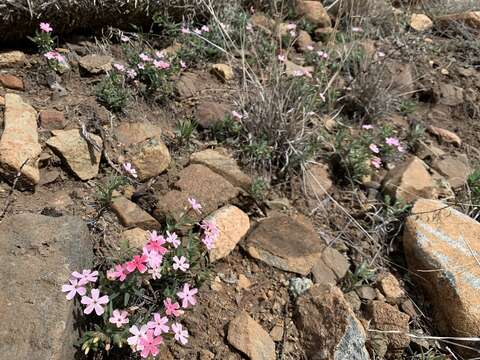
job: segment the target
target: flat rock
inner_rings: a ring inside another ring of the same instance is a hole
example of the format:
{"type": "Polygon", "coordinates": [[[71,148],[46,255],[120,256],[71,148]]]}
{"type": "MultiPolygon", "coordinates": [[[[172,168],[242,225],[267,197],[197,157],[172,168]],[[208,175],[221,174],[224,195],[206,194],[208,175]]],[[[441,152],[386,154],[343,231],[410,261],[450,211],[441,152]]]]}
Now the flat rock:
{"type": "Polygon", "coordinates": [[[92,54],[81,57],[79,60],[79,67],[86,72],[93,75],[101,74],[111,70],[112,66],[113,59],[111,56],[92,54]]]}
{"type": "Polygon", "coordinates": [[[298,76],[298,74],[300,74],[313,73],[314,69],[312,66],[307,66],[305,67],[298,65],[291,61],[287,60],[284,61],[285,67],[285,71],[286,75],[291,76],[298,76]]]}
{"type": "Polygon", "coordinates": [[[280,215],[267,218],[259,223],[249,235],[245,248],[251,256],[279,269],[300,274],[305,276],[309,274],[314,265],[321,257],[325,245],[319,237],[312,224],[305,218],[301,216],[295,218],[285,215],[280,215]]]}
{"type": "Polygon", "coordinates": [[[0,261],[3,265],[0,271],[0,280],[2,284],[0,295],[0,357],[4,359],[61,360],[74,358],[77,332],[73,329],[74,313],[74,302],[65,300],[65,294],[60,291],[61,285],[67,283],[72,271],[90,267],[93,259],[92,246],[87,225],[79,218],[70,216],[50,217],[30,213],[16,215],[5,219],[0,225],[0,261]]]}
{"type": "Polygon", "coordinates": [[[0,74],[0,84],[5,88],[14,90],[23,91],[24,89],[24,83],[22,79],[14,75],[10,74],[0,74]]]}
{"type": "Polygon", "coordinates": [[[7,179],[12,180],[19,171],[23,163],[27,160],[21,171],[20,183],[23,185],[34,185],[39,183],[40,177],[38,166],[38,159],[41,152],[41,147],[38,140],[37,123],[37,114],[34,108],[23,101],[21,97],[15,94],[7,94],[5,96],[5,105],[4,128],[0,143],[0,171],[7,179]]]}
{"type": "MultiPolygon", "coordinates": [[[[82,180],[88,180],[96,177],[99,170],[101,156],[101,152],[97,150],[92,146],[82,137],[80,129],[75,129],[71,130],[52,130],[53,136],[47,140],[47,145],[53,149],[66,163],[72,172],[82,180]]],[[[103,147],[103,140],[98,136],[93,134],[89,134],[90,138],[101,148],[103,147]]]]}
{"type": "Polygon", "coordinates": [[[447,83],[437,83],[434,88],[434,92],[437,102],[444,105],[451,106],[456,106],[462,104],[464,101],[464,92],[463,88],[447,83]]]}
{"type": "Polygon", "coordinates": [[[480,11],[468,11],[454,14],[450,14],[438,17],[435,19],[438,25],[445,27],[452,26],[457,27],[460,25],[457,23],[462,23],[473,29],[480,30],[480,11]]]}
{"type": "Polygon", "coordinates": [[[257,12],[255,12],[250,18],[250,23],[255,27],[259,29],[268,34],[271,34],[275,26],[275,21],[264,14],[257,12]]]}
{"type": "Polygon", "coordinates": [[[22,65],[26,62],[26,58],[24,53],[20,51],[9,51],[11,52],[6,52],[0,53],[0,68],[3,67],[10,67],[18,65],[22,65]]]}
{"type": "MultiPolygon", "coordinates": [[[[189,206],[187,199],[190,197],[195,198],[202,206],[203,215],[207,215],[237,196],[240,191],[224,178],[203,165],[197,164],[192,164],[182,170],[179,175],[179,179],[175,184],[176,189],[170,191],[166,194],[159,197],[158,206],[154,213],[157,218],[171,217],[178,220],[181,215],[189,206]]],[[[196,214],[190,211],[189,215],[194,218],[200,218],[196,214]]]]}
{"type": "Polygon", "coordinates": [[[212,73],[216,76],[221,80],[225,82],[228,81],[233,80],[235,77],[234,72],[231,66],[224,64],[218,63],[220,64],[213,64],[211,69],[212,73]]]}
{"type": "Polygon", "coordinates": [[[42,110],[39,114],[39,118],[41,127],[45,129],[52,130],[60,130],[64,128],[66,124],[65,123],[65,118],[63,112],[55,110],[42,110]]]}
{"type": "Polygon", "coordinates": [[[120,241],[126,243],[132,248],[142,249],[146,244],[148,241],[148,231],[145,230],[137,227],[135,228],[129,229],[122,232],[120,236],[120,241]]]}
{"type": "Polygon", "coordinates": [[[412,14],[409,25],[413,29],[419,32],[423,32],[429,30],[433,27],[433,22],[427,15],[423,14],[412,14]]]}
{"type": "Polygon", "coordinates": [[[214,86],[211,85],[217,83],[211,74],[202,74],[190,72],[187,72],[182,74],[179,80],[176,84],[176,89],[181,98],[186,98],[191,97],[197,95],[197,94],[214,86]]]}
{"type": "Polygon", "coordinates": [[[230,322],[228,326],[228,334],[227,339],[230,344],[238,350],[245,354],[251,360],[276,360],[275,345],[269,334],[253,319],[244,311],[242,311],[232,320],[230,322]]]}
{"type": "Polygon", "coordinates": [[[326,10],[320,1],[311,1],[297,0],[296,3],[295,10],[298,16],[302,16],[309,22],[318,27],[325,28],[331,27],[331,20],[326,10]]]}
{"type": "Polygon", "coordinates": [[[444,142],[453,144],[457,146],[461,146],[462,142],[461,138],[456,134],[453,132],[446,129],[441,128],[433,126],[428,126],[427,129],[428,132],[436,136],[444,142]]]}
{"type": "Polygon", "coordinates": [[[480,332],[480,267],[477,262],[480,255],[480,224],[471,218],[450,207],[439,201],[420,199],[414,205],[411,216],[407,218],[403,239],[407,262],[410,270],[419,274],[411,278],[419,284],[423,286],[434,306],[438,326],[444,335],[453,336],[477,336],[480,332]]]}
{"type": "Polygon", "coordinates": [[[252,183],[251,178],[242,171],[235,160],[223,149],[209,149],[194,153],[190,156],[190,162],[194,164],[203,164],[216,173],[222,176],[235,186],[242,188],[247,191],[249,191],[252,183]]]}
{"type": "Polygon", "coordinates": [[[333,285],[315,285],[297,299],[294,315],[295,324],[300,332],[300,340],[309,359],[342,360],[368,360],[370,357],[365,347],[366,336],[365,331],[348,304],[341,290],[333,285]]]}
{"type": "Polygon", "coordinates": [[[209,255],[210,261],[213,262],[225,257],[233,250],[238,243],[247,233],[250,227],[250,223],[248,215],[238,208],[232,205],[228,205],[221,208],[210,215],[208,219],[213,221],[217,226],[220,232],[219,237],[216,239],[214,248],[210,250],[209,255]]]}
{"type": "Polygon", "coordinates": [[[391,85],[390,87],[391,91],[393,91],[398,94],[405,94],[405,96],[411,97],[411,96],[415,90],[415,83],[413,78],[413,74],[412,65],[408,63],[402,63],[394,61],[387,61],[385,64],[389,74],[389,78],[388,79],[391,85]]]}
{"type": "Polygon", "coordinates": [[[448,155],[441,158],[437,158],[432,164],[432,167],[445,177],[448,182],[453,189],[459,188],[465,185],[470,174],[471,170],[468,164],[468,159],[466,155],[462,154],[463,155],[448,155]]]}
{"type": "Polygon", "coordinates": [[[202,101],[197,107],[195,113],[196,119],[200,126],[205,129],[214,127],[219,124],[223,123],[227,116],[230,116],[231,110],[231,106],[227,104],[219,102],[207,101],[202,101]]]}
{"type": "Polygon", "coordinates": [[[427,170],[426,164],[417,157],[413,157],[406,160],[388,172],[383,182],[383,187],[385,192],[396,199],[408,203],[420,198],[435,198],[437,195],[436,185],[432,177],[427,170]]]}
{"type": "Polygon", "coordinates": [[[159,225],[156,219],[146,212],[136,204],[127,199],[123,197],[118,197],[113,201],[112,205],[112,209],[117,215],[119,219],[123,226],[130,228],[137,227],[146,230],[151,230],[156,229],[159,225]]]}
{"type": "Polygon", "coordinates": [[[170,152],[160,137],[154,137],[147,140],[128,151],[128,157],[131,158],[131,162],[137,172],[139,181],[145,181],[162,173],[167,169],[171,162],[170,152]]]}
{"type": "Polygon", "coordinates": [[[156,137],[160,137],[162,134],[162,130],[160,127],[147,122],[140,122],[132,123],[122,122],[119,126],[115,128],[115,136],[118,142],[124,145],[131,145],[143,142],[151,138],[156,137]]]}
{"type": "Polygon", "coordinates": [[[320,284],[335,284],[345,276],[350,266],[348,260],[338,251],[330,247],[325,247],[320,258],[316,261],[311,270],[315,283],[320,284]]]}

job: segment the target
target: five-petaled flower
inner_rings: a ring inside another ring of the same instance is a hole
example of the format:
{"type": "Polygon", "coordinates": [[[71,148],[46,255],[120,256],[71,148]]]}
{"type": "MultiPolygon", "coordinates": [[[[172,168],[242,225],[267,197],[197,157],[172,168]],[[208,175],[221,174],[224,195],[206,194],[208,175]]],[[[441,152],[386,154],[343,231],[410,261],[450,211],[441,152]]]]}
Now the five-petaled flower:
{"type": "Polygon", "coordinates": [[[186,283],[185,282],[183,289],[183,291],[177,293],[177,295],[182,301],[182,308],[186,308],[190,305],[194,306],[195,304],[196,306],[196,300],[194,297],[195,293],[196,295],[198,291],[198,289],[194,288],[190,289],[190,284],[186,283]]]}
{"type": "Polygon", "coordinates": [[[369,145],[369,149],[374,153],[378,154],[380,151],[377,145],[372,143],[372,144],[369,145]]]}
{"type": "Polygon", "coordinates": [[[114,269],[111,269],[107,271],[107,278],[111,280],[115,280],[117,279],[122,282],[124,281],[127,275],[126,266],[125,264],[117,264],[119,265],[115,265],[114,269]]]}
{"type": "Polygon", "coordinates": [[[174,338],[183,345],[187,344],[189,335],[187,330],[182,328],[184,327],[179,323],[175,323],[173,324],[172,325],[172,331],[173,331],[175,335],[174,338]]]}
{"type": "Polygon", "coordinates": [[[163,342],[163,338],[160,336],[155,337],[152,330],[147,330],[146,334],[140,338],[138,345],[138,349],[141,350],[141,354],[140,354],[142,358],[146,358],[150,356],[150,355],[154,357],[159,354],[159,345],[163,342]]]}
{"type": "Polygon", "coordinates": [[[385,140],[386,144],[392,146],[396,147],[400,146],[400,143],[398,139],[394,137],[387,137],[385,140]]]}
{"type": "Polygon", "coordinates": [[[124,163],[123,166],[124,170],[132,176],[132,177],[137,178],[137,176],[138,176],[135,168],[133,168],[132,164],[128,162],[126,163],[124,163]]]}
{"type": "Polygon", "coordinates": [[[367,124],[363,125],[362,124],[362,129],[366,130],[370,130],[373,129],[373,125],[367,124]]]}
{"type": "Polygon", "coordinates": [[[129,322],[128,316],[128,312],[124,310],[119,310],[117,309],[112,312],[112,317],[109,318],[109,322],[116,325],[117,329],[123,326],[124,324],[128,324],[129,322]]]}
{"type": "Polygon", "coordinates": [[[174,248],[177,248],[181,243],[181,242],[178,238],[177,234],[175,232],[171,233],[168,231],[166,232],[167,236],[166,241],[172,244],[174,248]]]}
{"type": "Polygon", "coordinates": [[[147,327],[154,330],[154,335],[157,336],[161,335],[163,333],[167,333],[169,330],[169,326],[167,325],[168,321],[168,317],[163,317],[158,313],[154,313],[153,316],[153,320],[147,323],[147,327]]]}
{"type": "Polygon", "coordinates": [[[159,252],[152,250],[148,250],[145,246],[143,249],[143,254],[147,259],[147,263],[150,268],[159,268],[163,260],[163,256],[158,253],[159,252]]]}
{"type": "Polygon", "coordinates": [[[76,294],[78,294],[82,296],[86,294],[86,289],[82,286],[85,284],[79,284],[79,281],[76,279],[71,279],[69,280],[70,284],[68,284],[62,285],[62,292],[68,292],[65,299],[69,300],[73,299],[76,294]]]}
{"type": "Polygon", "coordinates": [[[172,303],[172,299],[171,298],[167,298],[164,300],[165,312],[167,316],[172,316],[177,317],[181,315],[181,314],[179,310],[180,306],[176,301],[176,303],[172,303]]]}
{"type": "Polygon", "coordinates": [[[241,120],[243,118],[242,114],[241,114],[238,112],[234,110],[231,113],[233,117],[239,120],[241,120]]]}
{"type": "Polygon", "coordinates": [[[105,309],[101,306],[107,304],[109,301],[109,297],[106,295],[100,297],[100,294],[99,289],[92,289],[91,292],[91,297],[85,296],[84,295],[81,299],[81,303],[88,306],[84,309],[84,313],[88,315],[89,314],[95,309],[95,313],[99,316],[103,314],[105,309]]]}
{"type": "Polygon", "coordinates": [[[374,157],[371,161],[372,166],[378,169],[381,167],[382,163],[381,159],[378,157],[374,157]]]}
{"type": "Polygon", "coordinates": [[[189,264],[184,256],[182,256],[179,258],[176,256],[174,256],[173,259],[174,262],[173,267],[174,270],[181,270],[182,272],[186,272],[189,267],[189,264]]]}
{"type": "Polygon", "coordinates": [[[128,262],[127,261],[126,268],[129,273],[135,272],[133,271],[137,270],[141,273],[144,273],[147,269],[146,265],[144,264],[147,262],[147,258],[145,255],[139,256],[141,255],[135,255],[132,261],[128,262]]]}
{"type": "Polygon", "coordinates": [[[89,269],[86,269],[82,270],[82,274],[76,271],[72,272],[72,277],[79,279],[79,285],[84,285],[88,283],[89,282],[95,283],[97,281],[98,275],[98,271],[93,271],[89,269]]]}
{"type": "Polygon", "coordinates": [[[202,208],[201,204],[199,204],[195,198],[193,198],[189,197],[188,199],[189,205],[190,203],[191,208],[199,214],[203,213],[202,212],[201,210],[202,208]]]}
{"type": "Polygon", "coordinates": [[[135,325],[133,325],[129,330],[129,332],[134,336],[132,336],[127,339],[127,343],[131,346],[136,350],[139,350],[139,345],[140,339],[146,335],[148,329],[147,325],[143,325],[140,329],[135,325]]]}
{"type": "Polygon", "coordinates": [[[165,238],[161,235],[157,235],[157,231],[152,231],[149,235],[149,241],[145,246],[146,249],[150,251],[156,251],[159,255],[164,255],[169,251],[163,246],[166,242],[165,238]]]}
{"type": "Polygon", "coordinates": [[[114,63],[113,66],[115,69],[121,72],[125,71],[125,66],[121,64],[117,63],[114,63]]]}
{"type": "Polygon", "coordinates": [[[39,26],[40,26],[40,29],[44,32],[49,33],[53,31],[53,29],[49,23],[41,22],[39,26]]]}

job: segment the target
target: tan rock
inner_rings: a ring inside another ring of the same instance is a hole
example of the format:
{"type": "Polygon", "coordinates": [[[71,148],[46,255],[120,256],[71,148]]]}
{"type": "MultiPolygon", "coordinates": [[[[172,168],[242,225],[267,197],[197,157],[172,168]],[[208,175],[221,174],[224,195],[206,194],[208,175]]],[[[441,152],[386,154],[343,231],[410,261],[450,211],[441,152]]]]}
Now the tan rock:
{"type": "Polygon", "coordinates": [[[95,74],[93,75],[105,73],[112,69],[112,65],[113,59],[111,56],[92,54],[81,57],[79,60],[79,67],[83,70],[90,74],[95,74]]]}
{"type": "Polygon", "coordinates": [[[315,163],[309,165],[306,170],[304,180],[306,194],[314,198],[318,197],[321,198],[330,192],[333,185],[332,179],[331,179],[328,166],[324,164],[320,163],[315,163]]]}
{"type": "Polygon", "coordinates": [[[440,157],[444,155],[445,155],[445,153],[441,148],[430,142],[421,140],[418,143],[416,151],[416,156],[420,158],[422,160],[435,160],[440,157]]]}
{"type": "Polygon", "coordinates": [[[212,73],[216,76],[221,80],[225,82],[228,81],[233,80],[235,77],[232,67],[226,64],[222,64],[218,63],[220,64],[213,64],[211,69],[212,73]]]}
{"type": "Polygon", "coordinates": [[[396,93],[411,97],[415,90],[415,84],[413,79],[412,70],[412,65],[407,63],[402,63],[394,61],[388,61],[385,63],[389,74],[389,78],[387,79],[390,83],[390,90],[396,93]]]}
{"type": "Polygon", "coordinates": [[[315,43],[312,39],[309,33],[303,30],[299,30],[298,33],[295,44],[298,49],[303,52],[308,52],[315,44],[315,43]]]}
{"type": "Polygon", "coordinates": [[[168,149],[160,137],[154,137],[144,142],[138,146],[138,148],[128,152],[128,155],[131,159],[132,164],[137,171],[139,181],[145,181],[160,174],[167,169],[171,162],[171,157],[168,149]]]}
{"type": "Polygon", "coordinates": [[[378,284],[382,292],[385,296],[387,301],[391,303],[397,304],[405,297],[405,293],[395,276],[390,273],[385,273],[380,276],[378,280],[378,284]]]}
{"type": "Polygon", "coordinates": [[[312,74],[314,70],[314,66],[308,66],[304,67],[296,64],[288,60],[284,61],[285,67],[285,73],[289,76],[302,76],[306,74],[312,74]]]}
{"type": "Polygon", "coordinates": [[[251,287],[251,282],[245,275],[241,274],[240,273],[238,280],[237,289],[241,290],[242,289],[247,289],[251,287]]]}
{"type": "Polygon", "coordinates": [[[314,36],[315,40],[320,41],[324,43],[326,43],[331,40],[332,36],[335,34],[335,30],[333,28],[329,27],[325,28],[319,28],[315,29],[314,34],[314,36]]]}
{"type": "Polygon", "coordinates": [[[243,172],[239,167],[236,161],[223,149],[209,149],[194,153],[190,156],[190,162],[194,164],[201,164],[206,166],[213,171],[228,180],[232,185],[243,188],[244,190],[249,191],[250,190],[252,181],[250,177],[243,172]]]}
{"type": "Polygon", "coordinates": [[[120,237],[121,242],[123,242],[127,244],[132,248],[141,249],[145,246],[148,241],[148,231],[144,230],[140,228],[136,227],[137,228],[134,228],[123,231],[120,237]]]}
{"type": "Polygon", "coordinates": [[[253,26],[258,28],[269,34],[271,34],[272,33],[275,26],[275,21],[261,13],[254,13],[250,18],[250,22],[253,26]]]}
{"type": "Polygon", "coordinates": [[[451,14],[438,17],[435,19],[439,26],[458,26],[458,22],[462,23],[474,29],[480,29],[480,11],[469,11],[455,14],[451,14]]]}
{"type": "Polygon", "coordinates": [[[123,197],[118,197],[113,201],[112,205],[112,209],[117,215],[119,219],[123,226],[130,228],[137,227],[146,230],[152,230],[157,228],[159,224],[154,218],[142,209],[136,204],[123,197]]]}
{"type": "Polygon", "coordinates": [[[207,101],[202,101],[197,107],[195,113],[196,119],[200,126],[204,128],[211,128],[219,124],[223,123],[227,116],[230,116],[231,110],[231,106],[227,104],[219,102],[207,101]]]}
{"type": "Polygon", "coordinates": [[[429,30],[433,27],[433,22],[427,15],[423,14],[412,14],[411,18],[410,19],[410,27],[419,32],[423,32],[429,30]]]}
{"type": "Polygon", "coordinates": [[[323,250],[321,258],[314,264],[311,271],[316,284],[332,284],[334,285],[341,279],[345,276],[350,266],[348,260],[338,251],[330,247],[327,247],[323,250]]]}
{"type": "Polygon", "coordinates": [[[249,236],[245,247],[250,256],[282,270],[298,273],[305,276],[309,274],[314,264],[318,262],[321,257],[325,245],[320,239],[313,226],[306,218],[299,216],[296,218],[284,215],[280,215],[267,218],[259,223],[249,236]]]}
{"type": "Polygon", "coordinates": [[[396,199],[408,203],[420,198],[434,198],[437,196],[436,185],[432,177],[427,170],[426,164],[416,157],[411,157],[388,172],[383,182],[383,187],[385,192],[396,199]]]}
{"type": "Polygon", "coordinates": [[[282,341],[284,332],[284,327],[283,322],[279,324],[277,324],[275,325],[270,332],[270,337],[271,337],[273,341],[277,342],[282,341]]]}
{"type": "Polygon", "coordinates": [[[41,152],[41,147],[38,141],[37,122],[37,114],[34,108],[23,101],[21,97],[15,94],[5,94],[5,105],[4,128],[0,143],[0,171],[8,180],[12,180],[21,169],[20,185],[34,185],[39,183],[40,177],[38,166],[38,159],[41,152]],[[23,167],[21,166],[27,161],[23,167]]]}
{"type": "Polygon", "coordinates": [[[65,128],[65,118],[63,112],[55,110],[42,110],[39,115],[40,124],[42,128],[50,130],[59,130],[65,128]]]}
{"type": "Polygon", "coordinates": [[[20,51],[9,51],[11,52],[6,52],[0,53],[0,68],[3,67],[10,67],[18,65],[22,65],[26,62],[26,58],[24,53],[20,51]]]}
{"type": "MultiPolygon", "coordinates": [[[[72,130],[52,130],[53,136],[47,141],[47,145],[60,155],[65,161],[69,168],[82,180],[88,180],[96,177],[98,173],[100,164],[101,152],[97,150],[86,141],[81,134],[81,129],[74,129],[72,130]]],[[[96,143],[99,148],[103,148],[103,141],[98,135],[90,134],[90,138],[96,143]]]]}
{"type": "Polygon", "coordinates": [[[122,122],[119,126],[115,128],[115,136],[118,141],[122,144],[127,146],[140,143],[154,137],[160,137],[162,134],[162,130],[160,127],[147,122],[140,122],[132,123],[122,122]]]}
{"type": "Polygon", "coordinates": [[[445,177],[448,182],[452,188],[456,189],[461,187],[465,185],[470,174],[471,170],[468,164],[468,159],[465,154],[457,156],[448,155],[441,158],[437,158],[432,164],[432,167],[445,177]]]}
{"type": "Polygon", "coordinates": [[[230,344],[238,350],[245,354],[250,360],[276,360],[275,348],[275,344],[266,331],[254,320],[245,312],[243,311],[229,323],[227,339],[230,344]]]}
{"type": "Polygon", "coordinates": [[[463,104],[464,100],[464,92],[463,88],[453,85],[449,83],[437,83],[434,87],[434,93],[437,103],[448,106],[457,106],[463,104]]]}
{"type": "Polygon", "coordinates": [[[298,16],[303,16],[306,20],[319,27],[326,28],[332,27],[331,20],[327,12],[320,1],[311,1],[297,0],[295,9],[298,16]]]}
{"type": "Polygon", "coordinates": [[[5,106],[5,98],[2,96],[0,96],[0,106],[5,106]]]}
{"type": "Polygon", "coordinates": [[[428,132],[436,136],[443,141],[448,142],[446,143],[451,143],[457,146],[461,146],[462,142],[462,141],[458,135],[448,130],[441,128],[433,126],[428,126],[427,129],[428,132]]]}
{"type": "Polygon", "coordinates": [[[24,83],[22,79],[16,76],[9,74],[0,74],[0,84],[4,87],[8,89],[23,91],[24,89],[24,83]]]}
{"type": "Polygon", "coordinates": [[[315,285],[297,299],[294,315],[295,324],[300,332],[300,340],[306,352],[308,359],[319,359],[338,360],[342,359],[369,360],[370,358],[365,347],[366,334],[361,324],[358,320],[345,299],[341,290],[335,286],[327,285],[315,285]]]}
{"type": "Polygon", "coordinates": [[[439,201],[420,199],[414,205],[411,216],[407,218],[403,239],[404,248],[409,269],[419,275],[411,277],[416,283],[424,288],[434,306],[437,327],[441,329],[442,335],[455,336],[477,336],[480,332],[480,285],[480,268],[476,260],[480,251],[480,224],[466,215],[439,201]]]}
{"type": "Polygon", "coordinates": [[[250,223],[248,215],[238,208],[232,205],[228,205],[221,208],[208,216],[208,219],[214,222],[220,231],[218,238],[216,239],[214,248],[210,250],[209,255],[210,261],[214,262],[227,256],[235,247],[238,243],[246,234],[249,231],[250,223]]]}

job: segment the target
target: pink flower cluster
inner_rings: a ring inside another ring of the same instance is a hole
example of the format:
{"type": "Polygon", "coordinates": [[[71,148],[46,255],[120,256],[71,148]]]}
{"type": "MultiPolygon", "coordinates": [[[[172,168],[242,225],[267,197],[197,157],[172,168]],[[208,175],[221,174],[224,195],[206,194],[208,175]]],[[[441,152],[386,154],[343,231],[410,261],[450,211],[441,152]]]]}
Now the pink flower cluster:
{"type": "MultiPolygon", "coordinates": [[[[386,145],[396,148],[399,152],[405,152],[404,148],[397,137],[387,137],[385,140],[386,145]]],[[[382,160],[379,156],[374,156],[371,160],[371,162],[370,162],[373,167],[377,169],[381,168],[382,164],[382,160]]],[[[369,146],[370,151],[375,154],[379,154],[380,152],[380,148],[377,144],[371,143],[369,146]]],[[[370,130],[373,129],[373,125],[367,124],[366,125],[362,125],[362,129],[366,130],[370,130]]]]}
{"type": "Polygon", "coordinates": [[[213,221],[209,220],[203,220],[200,225],[200,227],[203,231],[203,234],[202,241],[209,250],[213,248],[215,242],[219,235],[219,230],[215,223],[213,221]]]}
{"type": "Polygon", "coordinates": [[[53,50],[44,54],[45,58],[46,58],[49,60],[55,60],[59,62],[60,63],[66,63],[66,61],[65,57],[56,51],[53,51],[53,50]]]}
{"type": "Polygon", "coordinates": [[[157,69],[162,70],[170,69],[171,65],[168,61],[165,60],[166,56],[164,52],[162,51],[156,51],[154,55],[155,56],[152,56],[146,53],[140,53],[139,57],[141,61],[138,65],[138,69],[143,70],[147,66],[150,64],[157,69]]]}
{"type": "Polygon", "coordinates": [[[41,22],[39,26],[42,32],[49,33],[53,31],[53,29],[49,23],[41,22]]]}
{"type": "Polygon", "coordinates": [[[189,34],[193,33],[197,35],[201,35],[204,33],[208,33],[210,32],[210,28],[207,25],[203,25],[200,29],[196,28],[193,31],[191,30],[187,27],[186,26],[182,26],[181,31],[182,34],[189,34]]]}

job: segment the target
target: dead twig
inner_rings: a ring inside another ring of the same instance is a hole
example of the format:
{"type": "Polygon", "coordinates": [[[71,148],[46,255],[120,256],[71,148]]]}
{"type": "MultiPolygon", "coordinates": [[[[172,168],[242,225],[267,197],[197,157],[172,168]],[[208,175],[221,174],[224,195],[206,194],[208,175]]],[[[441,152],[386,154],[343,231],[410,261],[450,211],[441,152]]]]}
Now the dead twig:
{"type": "Polygon", "coordinates": [[[22,174],[21,173],[23,168],[29,160],[29,158],[27,158],[21,165],[19,170],[15,176],[13,182],[12,186],[9,192],[5,201],[4,209],[0,215],[0,222],[3,220],[12,202],[12,197],[13,193],[15,190],[17,183],[20,178],[22,174]]]}

